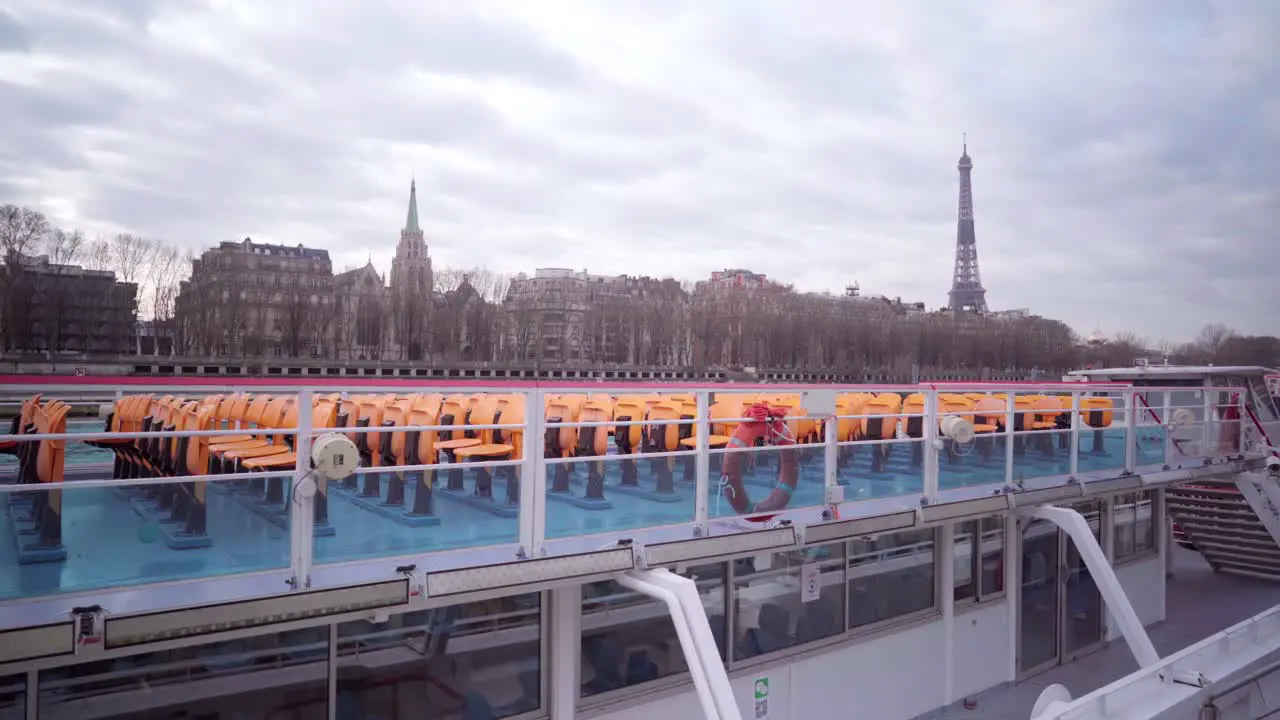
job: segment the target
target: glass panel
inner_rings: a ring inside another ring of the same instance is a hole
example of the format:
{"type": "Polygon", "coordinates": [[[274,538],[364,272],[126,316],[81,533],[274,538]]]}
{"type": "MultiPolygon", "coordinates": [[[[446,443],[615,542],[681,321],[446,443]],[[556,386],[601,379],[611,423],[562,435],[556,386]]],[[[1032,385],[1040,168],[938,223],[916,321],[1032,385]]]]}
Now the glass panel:
{"type": "MultiPolygon", "coordinates": [[[[602,456],[546,465],[547,500],[546,508],[547,537],[554,538],[691,522],[695,519],[696,478],[695,473],[695,454],[691,451],[683,455],[652,458],[621,458],[602,456]]],[[[612,439],[608,439],[608,454],[617,452],[612,439]]],[[[582,428],[603,433],[607,428],[582,428]]]]}
{"type": "Polygon", "coordinates": [[[907,531],[851,541],[848,573],[849,615],[849,628],[858,628],[924,611],[936,606],[936,530],[931,529],[907,531]]]}
{"type": "MultiPolygon", "coordinates": [[[[1075,543],[1067,539],[1065,550],[1065,561],[1066,575],[1064,579],[1065,592],[1064,623],[1064,651],[1069,654],[1093,646],[1102,640],[1103,603],[1095,581],[1085,564],[1075,543]]],[[[1096,540],[1101,542],[1102,534],[1101,520],[1103,508],[1102,500],[1074,504],[1070,507],[1085,518],[1096,540]]]]}
{"type": "Polygon", "coordinates": [[[737,561],[735,565],[735,659],[742,660],[843,633],[844,598],[843,593],[844,543],[833,544],[754,557],[737,561]],[[818,597],[806,596],[806,582],[809,578],[816,581],[818,597]]]}
{"type": "MultiPolygon", "coordinates": [[[[186,482],[130,487],[22,491],[2,496],[6,510],[0,517],[0,600],[284,568],[289,564],[289,516],[284,499],[290,485],[283,479],[275,481],[186,482]]],[[[94,477],[111,477],[109,468],[94,477]]]]}
{"type": "Polygon", "coordinates": [[[1030,671],[1054,660],[1059,656],[1058,633],[1059,609],[1058,601],[1059,531],[1055,525],[1044,520],[1020,521],[1024,526],[1022,533],[1021,614],[1018,662],[1020,672],[1030,671]]]}
{"type": "MultiPolygon", "coordinates": [[[[608,580],[587,585],[583,588],[580,697],[586,697],[648,682],[688,671],[688,666],[668,610],[663,603],[608,580]]],[[[721,563],[690,568],[682,574],[696,581],[721,657],[725,652],[726,623],[725,608],[725,580],[727,565],[721,563]]]]}
{"type": "MultiPolygon", "coordinates": [[[[516,542],[518,538],[518,502],[520,466],[506,466],[475,468],[458,466],[436,470],[400,472],[391,470],[353,475],[341,483],[329,484],[324,494],[316,497],[327,506],[329,531],[317,532],[313,548],[317,563],[328,563],[516,542]]],[[[499,461],[509,459],[509,454],[502,454],[503,445],[485,445],[497,454],[473,457],[477,461],[499,461]]],[[[463,458],[449,458],[441,451],[439,462],[463,462],[463,458]]]]}
{"type": "MultiPolygon", "coordinates": [[[[1021,483],[1031,478],[1068,475],[1070,471],[1070,419],[1071,397],[1028,393],[1015,394],[1012,477],[1015,483],[1021,483]]],[[[995,416],[1002,426],[1005,421],[1005,417],[995,416]]]]}
{"type": "Polygon", "coordinates": [[[879,440],[868,439],[841,443],[839,448],[837,482],[845,488],[845,500],[859,500],[922,493],[924,484],[923,458],[924,444],[923,439],[879,440]]]}
{"type": "Polygon", "coordinates": [[[1125,493],[1115,497],[1114,501],[1113,517],[1114,537],[1113,552],[1114,560],[1118,561],[1134,555],[1136,551],[1136,504],[1140,493],[1125,493]]]}
{"type": "Polygon", "coordinates": [[[743,512],[751,512],[758,508],[773,510],[823,505],[825,500],[824,447],[820,444],[805,444],[789,449],[767,448],[740,453],[727,453],[721,450],[711,452],[709,474],[712,479],[708,500],[709,512],[712,517],[725,517],[739,514],[737,507],[743,512]],[[725,476],[723,469],[726,462],[742,462],[742,478],[740,486],[736,486],[725,476]],[[786,483],[783,464],[796,462],[796,484],[793,489],[786,483]]]}
{"type": "MultiPolygon", "coordinates": [[[[66,441],[65,445],[64,468],[74,468],[100,469],[103,464],[113,463],[114,457],[112,451],[94,447],[82,441],[66,441]]],[[[97,419],[67,418],[66,425],[66,433],[91,433],[105,431],[104,421],[97,419]]],[[[16,470],[20,464],[16,454],[0,454],[0,474],[9,469],[16,470]]],[[[9,419],[6,418],[6,434],[9,419]]]]}
{"type": "Polygon", "coordinates": [[[327,720],[329,626],[312,628],[86,663],[39,673],[39,717],[47,719],[86,720],[159,720],[178,717],[224,720],[243,718],[289,717],[298,720],[327,720]]]}
{"type": "Polygon", "coordinates": [[[1167,390],[1136,393],[1136,425],[1135,429],[1136,459],[1136,466],[1153,465],[1162,465],[1166,463],[1166,448],[1168,435],[1168,427],[1165,423],[1165,405],[1167,390]]]}
{"type": "Polygon", "coordinates": [[[26,675],[11,675],[9,676],[0,676],[0,720],[24,720],[25,716],[26,694],[26,675]]]}
{"type": "Polygon", "coordinates": [[[1138,494],[1134,510],[1135,519],[1134,540],[1134,547],[1135,553],[1144,553],[1156,550],[1155,513],[1155,490],[1144,490],[1138,494]]]}
{"type": "Polygon", "coordinates": [[[1126,421],[1125,398],[1123,394],[1094,393],[1080,399],[1081,411],[1078,424],[1080,430],[1078,467],[1081,473],[1102,472],[1116,472],[1124,469],[1126,444],[1128,440],[1126,421]]]}
{"type": "Polygon", "coordinates": [[[1252,406],[1262,422],[1272,421],[1280,418],[1280,412],[1277,408],[1278,399],[1272,395],[1267,385],[1265,378],[1256,376],[1248,378],[1248,385],[1252,406]]]}
{"type": "Polygon", "coordinates": [[[336,717],[369,718],[429,717],[443,720],[505,717],[539,709],[542,695],[541,650],[541,595],[533,593],[397,615],[380,624],[360,620],[339,624],[336,717]]]}
{"type": "Polygon", "coordinates": [[[976,598],[978,593],[978,581],[975,571],[975,554],[974,549],[978,527],[977,520],[957,524],[954,531],[954,600],[958,602],[976,598]]]}
{"type": "Polygon", "coordinates": [[[1004,519],[999,517],[981,519],[981,554],[980,571],[981,593],[984,598],[1004,591],[1004,554],[1005,550],[1004,533],[1004,519]]]}
{"type": "Polygon", "coordinates": [[[1069,540],[1066,545],[1065,610],[1065,635],[1064,640],[1066,653],[1072,653],[1094,645],[1102,640],[1102,603],[1099,591],[1091,573],[1085,565],[1075,544],[1069,540]]]}

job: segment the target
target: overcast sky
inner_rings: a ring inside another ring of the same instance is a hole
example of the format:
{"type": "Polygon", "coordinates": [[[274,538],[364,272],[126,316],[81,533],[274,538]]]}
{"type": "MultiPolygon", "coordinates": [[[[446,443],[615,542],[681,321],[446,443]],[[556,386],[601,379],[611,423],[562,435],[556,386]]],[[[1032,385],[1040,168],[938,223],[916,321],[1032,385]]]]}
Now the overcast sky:
{"type": "Polygon", "coordinates": [[[1133,329],[1149,339],[1190,339],[1204,323],[1220,320],[1244,332],[1280,334],[1280,2],[1264,0],[1022,0],[857,2],[853,0],[398,1],[394,0],[3,0],[0,14],[0,201],[38,206],[59,223],[93,232],[132,231],[194,248],[243,237],[328,248],[338,270],[372,260],[385,272],[404,221],[409,179],[417,177],[422,221],[438,266],[486,265],[507,273],[547,266],[700,279],[716,268],[747,267],[804,289],[837,291],[856,280],[865,292],[942,305],[952,278],[961,133],[967,132],[972,157],[980,266],[992,309],[1026,308],[1067,321],[1083,334],[1133,329]]]}

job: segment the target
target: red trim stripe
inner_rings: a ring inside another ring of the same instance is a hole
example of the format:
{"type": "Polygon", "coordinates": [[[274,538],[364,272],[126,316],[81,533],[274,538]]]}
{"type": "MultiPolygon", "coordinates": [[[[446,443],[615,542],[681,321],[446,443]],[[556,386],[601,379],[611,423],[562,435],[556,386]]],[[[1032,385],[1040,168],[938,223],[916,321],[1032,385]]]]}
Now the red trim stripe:
{"type": "MultiPolygon", "coordinates": [[[[707,388],[725,392],[769,391],[778,392],[790,389],[863,390],[899,390],[937,386],[939,382],[887,384],[754,383],[720,383],[708,381],[648,381],[641,379],[605,382],[588,378],[557,380],[531,380],[500,378],[480,379],[449,379],[405,377],[264,376],[236,375],[206,376],[125,375],[115,376],[36,375],[0,375],[0,385],[112,387],[143,386],[204,387],[377,387],[478,388],[509,387],[514,389],[559,388],[613,390],[627,391],[638,387],[677,391],[691,391],[707,388]]],[[[1067,383],[1019,381],[1008,382],[949,381],[945,384],[975,387],[1017,385],[1104,387],[1126,387],[1129,383],[1111,382],[1088,383],[1078,382],[1067,383]]]]}

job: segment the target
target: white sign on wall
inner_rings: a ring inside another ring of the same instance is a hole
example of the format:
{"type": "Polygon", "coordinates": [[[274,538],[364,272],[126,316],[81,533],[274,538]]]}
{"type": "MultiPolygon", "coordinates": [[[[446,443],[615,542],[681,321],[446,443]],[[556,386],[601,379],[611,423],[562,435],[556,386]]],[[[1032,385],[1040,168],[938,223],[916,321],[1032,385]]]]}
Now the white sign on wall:
{"type": "Polygon", "coordinates": [[[813,602],[819,599],[821,590],[821,574],[819,565],[816,563],[807,563],[802,566],[801,571],[801,599],[803,603],[813,602]]]}

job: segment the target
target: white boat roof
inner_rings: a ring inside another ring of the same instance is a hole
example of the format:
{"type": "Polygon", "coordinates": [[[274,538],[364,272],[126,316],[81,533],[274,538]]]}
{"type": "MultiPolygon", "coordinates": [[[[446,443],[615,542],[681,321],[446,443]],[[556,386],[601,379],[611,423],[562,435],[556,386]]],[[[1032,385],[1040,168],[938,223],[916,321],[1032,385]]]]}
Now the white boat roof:
{"type": "Polygon", "coordinates": [[[1091,369],[1070,371],[1068,375],[1080,377],[1099,377],[1128,378],[1174,376],[1205,376],[1214,375],[1259,376],[1270,374],[1280,374],[1280,370],[1260,366],[1208,365],[1150,365],[1142,366],[1091,369]]]}

